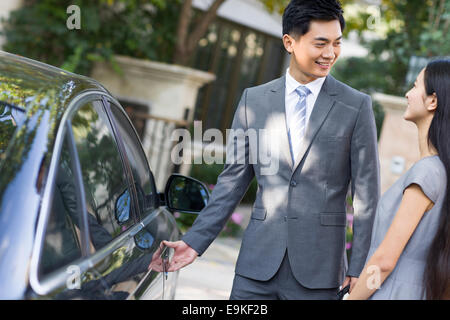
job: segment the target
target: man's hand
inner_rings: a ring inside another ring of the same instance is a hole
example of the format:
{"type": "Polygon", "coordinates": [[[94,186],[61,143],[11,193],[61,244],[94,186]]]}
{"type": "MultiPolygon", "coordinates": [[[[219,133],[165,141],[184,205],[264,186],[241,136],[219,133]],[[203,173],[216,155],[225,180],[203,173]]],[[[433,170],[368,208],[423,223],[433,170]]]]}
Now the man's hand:
{"type": "Polygon", "coordinates": [[[160,246],[153,256],[152,261],[148,268],[158,272],[163,272],[163,262],[160,256],[164,246],[166,246],[175,250],[173,257],[169,264],[168,272],[176,271],[190,264],[195,260],[198,255],[198,253],[183,241],[169,242],[171,241],[162,241],[160,246]]]}
{"type": "Polygon", "coordinates": [[[152,260],[148,268],[148,270],[152,270],[157,272],[161,272],[165,271],[164,268],[163,264],[164,262],[161,256],[161,254],[164,249],[164,245],[163,242],[164,242],[163,240],[160,244],[159,248],[156,250],[152,257],[152,260]]]}
{"type": "Polygon", "coordinates": [[[342,288],[346,287],[349,283],[350,285],[350,287],[349,292],[350,294],[356,284],[358,280],[358,278],[354,277],[348,277],[348,275],[345,279],[343,285],[342,283],[342,288]]]}

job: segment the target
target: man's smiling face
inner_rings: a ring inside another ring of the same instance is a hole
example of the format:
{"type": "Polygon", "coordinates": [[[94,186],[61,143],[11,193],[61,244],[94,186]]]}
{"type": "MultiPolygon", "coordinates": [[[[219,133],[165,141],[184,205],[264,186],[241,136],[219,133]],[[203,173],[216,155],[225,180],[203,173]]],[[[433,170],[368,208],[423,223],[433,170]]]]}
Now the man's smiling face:
{"type": "Polygon", "coordinates": [[[283,42],[286,49],[291,54],[290,69],[291,75],[298,81],[302,83],[308,83],[318,78],[327,76],[340,54],[341,47],[342,33],[340,24],[338,20],[327,21],[313,20],[310,24],[308,32],[301,36],[293,34],[289,35],[285,34],[283,37],[283,42]]]}

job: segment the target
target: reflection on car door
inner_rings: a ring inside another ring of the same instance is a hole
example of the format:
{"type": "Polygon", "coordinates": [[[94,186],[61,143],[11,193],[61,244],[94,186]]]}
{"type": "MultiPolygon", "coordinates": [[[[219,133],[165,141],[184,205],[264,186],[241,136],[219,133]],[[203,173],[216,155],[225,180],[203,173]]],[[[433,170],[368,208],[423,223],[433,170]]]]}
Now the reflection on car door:
{"type": "Polygon", "coordinates": [[[38,294],[40,298],[55,299],[82,299],[99,298],[84,289],[86,285],[91,279],[88,268],[82,265],[87,256],[86,243],[85,230],[80,199],[81,194],[76,177],[76,169],[74,163],[74,155],[71,151],[69,135],[64,136],[57,166],[57,172],[54,178],[53,194],[43,240],[38,267],[39,288],[34,287],[27,297],[34,298],[38,294]]]}
{"type": "MultiPolygon", "coordinates": [[[[76,112],[72,120],[72,127],[80,162],[89,220],[89,231],[91,247],[91,255],[89,259],[94,266],[97,277],[94,290],[103,292],[99,295],[112,299],[122,299],[131,298],[138,285],[144,277],[149,277],[149,284],[158,278],[147,271],[152,255],[160,241],[154,230],[143,229],[141,224],[137,223],[137,204],[133,178],[129,175],[124,153],[117,143],[114,124],[110,122],[104,109],[103,103],[98,99],[85,104],[76,112]],[[140,240],[140,247],[136,243],[136,238],[140,240]]],[[[148,220],[155,220],[157,214],[153,217],[148,220]]]]}
{"type": "MultiPolygon", "coordinates": [[[[106,299],[127,298],[124,294],[116,294],[105,290],[106,282],[101,278],[92,261],[104,247],[124,245],[122,240],[134,228],[131,224],[123,225],[125,231],[118,235],[114,234],[113,226],[107,224],[113,219],[103,208],[109,205],[97,205],[106,201],[104,196],[105,192],[99,194],[96,189],[91,189],[94,199],[87,197],[86,204],[82,201],[89,186],[81,177],[81,173],[77,165],[78,153],[83,157],[83,150],[80,146],[80,136],[88,137],[90,133],[86,131],[80,131],[82,122],[78,122],[72,133],[72,128],[68,126],[63,140],[55,177],[49,177],[54,179],[52,202],[46,225],[43,245],[41,250],[38,270],[39,286],[33,285],[33,290],[40,298],[63,299],[106,299]],[[75,147],[74,137],[78,137],[77,147],[75,147]]],[[[82,172],[94,180],[102,180],[102,174],[92,176],[92,172],[82,172]]],[[[112,189],[112,182],[106,182],[105,190],[112,189]]],[[[89,137],[90,145],[96,140],[89,137]]],[[[30,299],[37,296],[30,294],[30,299]]],[[[105,259],[112,260],[107,255],[105,259]]],[[[103,145],[103,149],[109,148],[103,145]]],[[[117,183],[123,183],[117,179],[117,183]]],[[[125,203],[130,201],[123,199],[125,203]]],[[[125,211],[128,206],[124,205],[125,211]]],[[[92,128],[96,128],[95,123],[92,128]]]]}
{"type": "Polygon", "coordinates": [[[156,193],[152,176],[138,140],[125,133],[129,124],[127,117],[120,119],[120,114],[110,118],[111,110],[107,109],[98,95],[82,98],[79,107],[69,120],[58,166],[58,173],[54,180],[53,203],[44,236],[44,243],[40,253],[39,268],[39,287],[34,287],[30,297],[61,299],[157,299],[174,297],[173,285],[163,288],[164,281],[162,275],[148,269],[153,254],[163,239],[175,240],[179,237],[173,216],[165,208],[157,208],[156,193]],[[118,144],[117,133],[124,133],[126,144],[118,144]]]}
{"type": "MultiPolygon", "coordinates": [[[[173,215],[165,209],[156,209],[158,202],[158,196],[152,173],[151,173],[146,156],[138,137],[130,121],[122,107],[111,99],[105,98],[104,102],[108,113],[112,119],[123,143],[126,157],[126,161],[129,165],[130,170],[138,198],[137,209],[139,220],[144,228],[141,232],[155,236],[159,241],[154,242],[154,246],[146,250],[154,251],[162,240],[168,240],[175,241],[179,239],[179,232],[173,215]]],[[[169,273],[163,282],[165,298],[173,298],[175,292],[175,288],[178,272],[174,273],[169,273]]],[[[154,298],[151,294],[151,290],[147,290],[148,283],[151,279],[151,275],[148,279],[144,279],[137,289],[136,294],[136,298],[154,298]]],[[[169,259],[173,254],[171,249],[169,253],[169,259]]],[[[137,244],[139,248],[144,250],[141,245],[137,244]]],[[[138,234],[139,238],[138,243],[142,237],[138,234]]]]}

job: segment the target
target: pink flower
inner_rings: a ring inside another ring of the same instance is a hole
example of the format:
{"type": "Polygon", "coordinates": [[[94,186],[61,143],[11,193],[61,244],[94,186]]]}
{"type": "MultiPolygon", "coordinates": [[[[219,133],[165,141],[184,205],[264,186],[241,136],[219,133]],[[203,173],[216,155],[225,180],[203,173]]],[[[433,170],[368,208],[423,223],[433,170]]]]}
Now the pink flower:
{"type": "Polygon", "coordinates": [[[182,215],[178,212],[175,212],[174,215],[175,218],[178,218],[182,215]]]}
{"type": "Polygon", "coordinates": [[[351,227],[353,223],[353,214],[351,214],[347,213],[346,216],[348,223],[349,226],[351,227]]]}
{"type": "Polygon", "coordinates": [[[213,190],[215,186],[215,184],[209,184],[208,187],[210,190],[213,190]]]}
{"type": "Polygon", "coordinates": [[[239,213],[236,212],[232,214],[231,219],[233,222],[239,225],[240,225],[243,219],[242,215],[239,213]]]}
{"type": "Polygon", "coordinates": [[[352,247],[352,243],[348,242],[347,244],[346,242],[346,250],[348,250],[352,247]]]}

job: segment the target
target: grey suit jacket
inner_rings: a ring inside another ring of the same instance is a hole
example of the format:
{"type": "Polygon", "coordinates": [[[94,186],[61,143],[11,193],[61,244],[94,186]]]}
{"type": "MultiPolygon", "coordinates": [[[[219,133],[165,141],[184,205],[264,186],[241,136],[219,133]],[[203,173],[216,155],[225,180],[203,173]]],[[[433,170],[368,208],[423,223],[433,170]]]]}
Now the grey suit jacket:
{"type": "Polygon", "coordinates": [[[345,275],[358,277],[363,268],[370,244],[372,226],[379,195],[379,166],[376,128],[370,97],[338,81],[329,75],[325,81],[313,108],[300,151],[294,164],[292,163],[286,126],[285,105],[285,76],[262,85],[246,89],[243,94],[235,113],[232,128],[246,132],[262,129],[271,130],[269,136],[275,141],[278,152],[272,152],[272,159],[278,161],[278,169],[275,174],[263,174],[270,166],[265,162],[252,159],[259,142],[246,136],[245,143],[238,146],[238,139],[227,139],[227,162],[233,147],[246,150],[237,155],[233,163],[227,163],[219,177],[208,204],[182,239],[201,255],[220,232],[235,208],[242,198],[255,175],[258,185],[258,189],[249,224],[244,234],[235,272],[240,275],[258,280],[268,280],[277,272],[287,248],[292,270],[296,279],[307,288],[335,288],[341,285],[345,275]],[[350,184],[353,198],[354,214],[353,229],[354,235],[351,257],[348,265],[345,252],[346,196],[350,184]]]}

